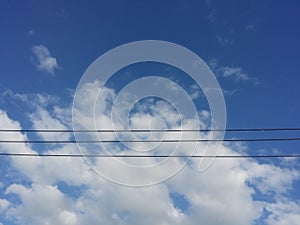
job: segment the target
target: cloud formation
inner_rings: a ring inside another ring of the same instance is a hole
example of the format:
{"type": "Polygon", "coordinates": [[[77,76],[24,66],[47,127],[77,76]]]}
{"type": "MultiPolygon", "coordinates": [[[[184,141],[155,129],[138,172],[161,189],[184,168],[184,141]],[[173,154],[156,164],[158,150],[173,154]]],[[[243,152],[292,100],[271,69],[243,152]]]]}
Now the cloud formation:
{"type": "Polygon", "coordinates": [[[218,36],[217,39],[220,45],[223,46],[230,46],[234,44],[234,43],[233,39],[227,38],[221,37],[223,36],[218,36]]]}
{"type": "Polygon", "coordinates": [[[254,24],[250,24],[245,26],[245,30],[249,32],[252,32],[256,30],[256,26],[254,24]]]}
{"type": "MultiPolygon", "coordinates": [[[[0,202],[0,213],[9,221],[19,224],[44,225],[49,224],[65,225],[88,224],[92,225],[103,224],[139,225],[166,224],[179,224],[198,225],[200,220],[202,224],[215,225],[221,224],[228,225],[252,224],[283,225],[296,225],[299,220],[300,205],[292,199],[286,197],[293,187],[293,183],[299,179],[299,172],[293,168],[261,163],[255,160],[243,159],[218,159],[203,173],[198,172],[199,159],[192,159],[187,166],[173,177],[159,184],[143,188],[135,188],[122,186],[109,182],[98,175],[80,158],[22,158],[12,157],[7,167],[21,174],[20,178],[2,181],[5,192],[0,202]],[[185,199],[187,208],[179,207],[174,195],[185,199]],[[273,196],[269,201],[264,198],[255,198],[264,195],[273,196]],[[269,215],[262,218],[266,209],[269,215]]],[[[178,127],[178,114],[167,102],[151,100],[139,103],[129,118],[122,114],[122,108],[132,100],[130,96],[126,96],[117,111],[119,112],[117,124],[119,128],[123,128],[124,120],[131,119],[133,128],[148,127],[149,123],[155,128],[161,126],[160,122],[155,122],[158,117],[167,121],[168,125],[173,129],[178,127]]],[[[95,82],[86,85],[85,91],[80,94],[84,97],[82,103],[77,110],[81,113],[81,120],[77,121],[84,127],[90,128],[86,122],[90,116],[85,107],[85,102],[102,88],[104,94],[98,107],[96,119],[102,124],[103,128],[111,128],[112,121],[109,112],[110,105],[116,94],[113,89],[106,88],[95,82]]],[[[51,97],[38,95],[42,103],[28,116],[29,122],[35,126],[44,126],[64,128],[62,121],[69,121],[70,109],[59,105],[51,106],[51,97]]],[[[22,144],[17,148],[11,145],[0,144],[0,150],[4,152],[29,152],[34,153],[41,152],[53,154],[76,154],[78,150],[74,145],[60,145],[40,147],[22,144]]],[[[22,127],[20,121],[11,119],[8,113],[0,109],[0,126],[9,129],[18,129],[22,127]]],[[[114,167],[110,160],[93,159],[97,169],[106,168],[116,175],[127,173],[114,167]]],[[[23,133],[11,134],[0,133],[0,139],[10,140],[14,139],[23,140],[32,138],[23,133]]],[[[129,177],[132,181],[143,178],[151,173],[163,173],[164,167],[157,167],[147,174],[141,173],[138,168],[135,176],[129,177]]],[[[228,146],[222,145],[221,154],[228,155],[238,155],[237,146],[228,146]]],[[[112,144],[108,146],[112,153],[122,154],[131,151],[117,144],[112,144]]],[[[171,144],[170,146],[164,145],[155,152],[168,154],[175,147],[171,144]]],[[[192,128],[195,122],[193,118],[185,118],[184,128],[192,128]]],[[[160,159],[155,158],[150,160],[124,161],[124,163],[152,163],[160,159]]],[[[180,149],[181,154],[187,154],[190,150],[190,144],[183,144],[180,149]]],[[[195,134],[187,132],[183,138],[193,138],[195,134]]],[[[179,138],[177,133],[169,135],[163,138],[179,138]]],[[[148,149],[147,143],[140,143],[139,148],[148,149]]],[[[197,150],[197,154],[203,154],[201,144],[197,150]]],[[[42,134],[37,134],[42,139],[47,138],[42,134]]],[[[156,139],[162,136],[152,136],[148,138],[156,139]]],[[[177,159],[172,163],[180,163],[181,159],[177,159]]],[[[207,151],[214,151],[213,145],[207,151]]],[[[63,138],[70,140],[70,135],[63,138]]],[[[205,127],[205,121],[201,126],[205,127]]],[[[59,138],[54,136],[50,138],[59,138]]]]}
{"type": "Polygon", "coordinates": [[[254,83],[255,84],[259,84],[259,81],[255,78],[252,77],[247,73],[240,67],[223,66],[218,63],[216,59],[211,59],[208,63],[208,64],[213,71],[217,76],[221,76],[225,78],[231,78],[235,80],[236,81],[250,81],[254,83]]]}
{"type": "Polygon", "coordinates": [[[48,73],[52,75],[54,75],[56,70],[58,69],[58,64],[56,58],[51,55],[50,52],[46,46],[42,45],[36,45],[32,47],[32,51],[34,56],[34,64],[39,71],[43,71],[48,73]]]}

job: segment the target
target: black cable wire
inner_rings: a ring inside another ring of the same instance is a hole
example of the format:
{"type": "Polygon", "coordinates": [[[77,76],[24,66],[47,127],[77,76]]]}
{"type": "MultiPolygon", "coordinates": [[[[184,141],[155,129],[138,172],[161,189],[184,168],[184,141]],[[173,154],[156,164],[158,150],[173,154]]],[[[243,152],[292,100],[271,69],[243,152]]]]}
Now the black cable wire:
{"type": "Polygon", "coordinates": [[[272,155],[218,155],[214,156],[210,155],[193,155],[187,156],[189,155],[134,155],[106,154],[48,154],[26,153],[6,153],[0,152],[0,156],[8,156],[29,157],[73,157],[80,158],[78,157],[97,158],[114,158],[112,157],[121,158],[169,158],[167,157],[174,158],[300,158],[300,154],[294,154],[272,155]]]}
{"type": "Polygon", "coordinates": [[[204,142],[257,142],[290,141],[300,141],[300,137],[293,137],[291,138],[268,138],[238,139],[181,139],[183,140],[177,139],[173,139],[167,140],[169,139],[157,140],[0,140],[0,143],[13,144],[29,143],[34,144],[66,144],[87,143],[177,143],[204,142]]]}
{"type": "MultiPolygon", "coordinates": [[[[109,140],[61,140],[25,140],[21,141],[17,140],[0,140],[0,143],[4,143],[18,144],[22,143],[43,144],[65,144],[88,143],[123,143],[121,142],[134,143],[161,142],[168,143],[193,142],[249,142],[272,141],[300,141],[300,137],[294,137],[290,138],[273,138],[227,139],[185,139],[181,140],[177,139],[165,140],[109,140]]],[[[280,131],[300,131],[300,128],[295,127],[291,128],[247,128],[225,129],[164,129],[166,130],[158,129],[139,129],[127,130],[123,129],[111,130],[71,130],[67,129],[63,130],[53,129],[0,129],[0,132],[35,132],[54,133],[52,132],[61,133],[66,132],[70,133],[83,132],[105,133],[116,132],[162,132],[257,132],[280,131]]],[[[124,158],[165,158],[169,157],[178,158],[300,158],[300,154],[269,155],[220,155],[216,156],[194,155],[190,156],[180,155],[136,155],[100,154],[89,154],[85,155],[77,154],[47,154],[25,153],[0,153],[0,156],[42,157],[100,157],[107,158],[111,157],[124,158]]]]}
{"type": "Polygon", "coordinates": [[[287,127],[284,127],[280,128],[248,128],[216,129],[131,129],[133,130],[127,129],[95,129],[97,130],[89,129],[84,129],[80,130],[65,129],[59,130],[61,129],[0,129],[0,132],[38,132],[51,133],[55,132],[60,133],[86,133],[90,132],[99,133],[109,133],[114,132],[118,133],[127,132],[258,132],[279,131],[300,131],[300,127],[293,127],[295,128],[287,127]]]}

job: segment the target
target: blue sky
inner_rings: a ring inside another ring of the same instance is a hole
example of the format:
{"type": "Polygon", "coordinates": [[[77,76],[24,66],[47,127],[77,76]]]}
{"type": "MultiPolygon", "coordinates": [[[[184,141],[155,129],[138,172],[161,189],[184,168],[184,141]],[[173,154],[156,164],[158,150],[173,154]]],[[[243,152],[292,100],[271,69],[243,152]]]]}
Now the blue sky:
{"type": "MultiPolygon", "coordinates": [[[[79,81],[90,64],[100,56],[111,49],[130,42],[145,40],[161,40],[175,43],[189,49],[201,57],[214,73],[223,91],[227,112],[227,128],[260,127],[299,127],[300,121],[299,89],[300,29],[299,1],[219,1],[215,0],[197,1],[49,1],[11,1],[5,0],[0,2],[0,63],[0,128],[49,128],[66,129],[72,127],[72,100],[79,81]]],[[[34,159],[12,159],[2,157],[1,161],[0,200],[0,224],[47,224],[47,220],[54,224],[196,224],[200,219],[207,224],[291,224],[297,224],[300,215],[299,170],[299,160],[238,160],[218,161],[204,174],[197,172],[198,160],[194,162],[180,173],[170,180],[146,189],[132,189],[110,183],[89,170],[83,161],[70,159],[34,162],[34,159]],[[227,217],[235,217],[240,205],[248,209],[233,221],[227,217]],[[50,208],[44,206],[48,200],[56,207],[50,208]],[[54,168],[64,169],[65,173],[59,174],[54,168]],[[218,170],[224,171],[223,178],[218,177],[218,170]],[[214,193],[210,185],[214,185],[219,194],[214,193]],[[202,193],[196,193],[197,188],[203,189],[202,193]],[[231,197],[223,199],[222,194],[231,197]]],[[[107,116],[111,102],[124,86],[144,74],[162,76],[180,84],[191,95],[203,122],[203,127],[208,126],[209,117],[204,113],[209,111],[207,101],[199,89],[193,89],[192,81],[181,71],[168,65],[146,63],[129,66],[116,73],[104,88],[101,83],[91,83],[86,92],[77,91],[87,100],[99,90],[103,89],[105,104],[99,106],[99,121],[109,127],[111,122],[107,116]]],[[[155,98],[135,104],[132,112],[131,125],[141,128],[157,117],[165,120],[168,126],[175,127],[178,122],[177,114],[170,104],[155,98]]],[[[245,143],[222,146],[223,152],[237,154],[241,151],[248,153],[297,153],[299,142],[287,143],[245,143]]],[[[40,152],[79,153],[72,146],[22,145],[19,150],[40,152]]],[[[18,134],[8,138],[48,139],[62,138],[73,139],[65,134],[18,134]]],[[[132,96],[125,96],[119,109],[132,102],[132,96]]],[[[4,152],[16,151],[12,146],[2,145],[0,149],[4,152]]],[[[192,118],[187,118],[182,124],[187,128],[193,125],[192,118]]],[[[89,118],[89,113],[81,109],[82,118],[89,118]]],[[[284,136],[297,136],[296,132],[286,132],[284,136]]],[[[118,153],[119,146],[111,144],[111,148],[118,153]]],[[[246,134],[250,137],[260,137],[260,134],[246,134]]],[[[80,126],[89,127],[82,119],[80,126]]],[[[240,137],[237,133],[227,137],[240,137]]],[[[159,121],[153,125],[161,126],[159,121]]],[[[117,120],[123,121],[122,115],[117,120]]],[[[139,180],[143,175],[137,174],[139,180]]]]}

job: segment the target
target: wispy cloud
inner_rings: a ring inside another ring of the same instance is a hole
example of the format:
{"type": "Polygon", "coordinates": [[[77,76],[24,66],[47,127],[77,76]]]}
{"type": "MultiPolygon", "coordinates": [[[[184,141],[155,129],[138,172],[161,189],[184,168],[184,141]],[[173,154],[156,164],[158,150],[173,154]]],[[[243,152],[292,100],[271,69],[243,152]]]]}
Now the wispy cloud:
{"type": "Polygon", "coordinates": [[[207,18],[210,23],[214,23],[216,20],[217,15],[216,10],[216,9],[212,7],[212,5],[213,1],[211,0],[205,0],[205,3],[208,9],[208,13],[207,18]]]}
{"type": "Polygon", "coordinates": [[[235,95],[237,93],[237,89],[229,90],[223,89],[223,93],[227,96],[230,96],[228,97],[235,95]]]}
{"type": "Polygon", "coordinates": [[[218,36],[217,39],[220,45],[224,46],[228,46],[233,45],[234,41],[232,39],[221,37],[223,36],[218,36]]]}
{"type": "Polygon", "coordinates": [[[235,80],[236,81],[250,81],[255,83],[253,84],[259,84],[258,78],[252,77],[247,73],[240,67],[225,66],[218,64],[217,60],[215,59],[211,59],[208,64],[209,64],[210,67],[217,76],[221,76],[225,78],[231,78],[235,80]]]}
{"type": "Polygon", "coordinates": [[[36,31],[32,29],[28,31],[27,34],[28,37],[34,36],[36,32],[34,32],[36,31]]]}
{"type": "Polygon", "coordinates": [[[53,75],[55,74],[55,70],[58,69],[58,64],[56,58],[51,55],[50,52],[46,46],[42,45],[37,45],[32,47],[32,51],[34,55],[33,63],[39,71],[43,71],[53,75]]]}
{"type": "Polygon", "coordinates": [[[208,19],[210,23],[214,23],[216,21],[217,13],[216,15],[216,11],[217,10],[214,9],[210,10],[210,11],[208,15],[208,19]]]}
{"type": "Polygon", "coordinates": [[[231,77],[238,81],[246,80],[250,80],[250,79],[249,75],[245,73],[242,69],[243,68],[237,67],[233,67],[225,66],[227,67],[222,67],[221,71],[224,78],[225,77],[231,77]]]}
{"type": "Polygon", "coordinates": [[[251,31],[255,31],[256,30],[256,26],[254,24],[250,24],[245,26],[245,30],[249,32],[251,31]]]}
{"type": "Polygon", "coordinates": [[[212,0],[205,0],[205,3],[209,6],[211,6],[212,2],[212,0]]]}

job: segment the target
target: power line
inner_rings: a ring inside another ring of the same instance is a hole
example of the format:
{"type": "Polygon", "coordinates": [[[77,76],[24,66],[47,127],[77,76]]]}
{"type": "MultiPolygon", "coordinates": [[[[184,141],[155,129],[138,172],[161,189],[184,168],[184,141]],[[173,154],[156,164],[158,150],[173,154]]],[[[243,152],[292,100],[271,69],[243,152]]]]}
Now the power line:
{"type": "Polygon", "coordinates": [[[300,131],[300,127],[278,127],[276,128],[246,128],[212,129],[114,129],[73,129],[19,129],[0,129],[0,132],[25,132],[32,133],[36,132],[51,133],[55,132],[56,133],[109,133],[113,132],[117,133],[134,132],[144,132],[142,133],[151,132],[259,132],[280,131],[300,131]]]}
{"type": "Polygon", "coordinates": [[[77,158],[81,157],[92,158],[114,158],[112,157],[119,158],[172,158],[300,158],[300,154],[294,154],[272,155],[215,155],[217,156],[209,155],[189,155],[191,156],[185,155],[131,155],[109,154],[48,154],[26,153],[6,153],[0,152],[0,156],[6,156],[27,157],[73,157],[77,158]]]}
{"type": "MultiPolygon", "coordinates": [[[[151,140],[77,140],[79,141],[73,140],[0,140],[0,143],[7,144],[19,144],[23,143],[40,144],[65,144],[88,143],[150,143],[170,143],[193,142],[253,142],[286,141],[300,141],[300,137],[290,137],[288,138],[254,138],[232,139],[173,139],[151,140]]],[[[281,131],[300,131],[300,128],[295,127],[293,128],[288,127],[282,128],[245,128],[223,129],[135,129],[131,130],[121,129],[111,130],[113,129],[89,130],[90,129],[82,130],[76,130],[66,129],[62,130],[56,129],[0,129],[0,132],[28,132],[35,133],[33,132],[54,133],[83,133],[87,132],[92,133],[109,133],[114,132],[118,133],[135,132],[140,132],[144,133],[149,132],[258,132],[281,131]]],[[[175,158],[300,158],[300,154],[267,155],[220,155],[216,156],[196,155],[189,156],[185,155],[130,155],[108,154],[52,154],[22,153],[0,153],[0,156],[32,157],[98,157],[107,158],[111,157],[122,158],[168,158],[166,157],[175,158]]]]}
{"type": "Polygon", "coordinates": [[[29,143],[34,144],[66,144],[87,143],[181,143],[202,142],[264,142],[285,141],[300,141],[300,137],[293,137],[291,138],[252,138],[246,139],[248,138],[242,139],[181,139],[183,140],[178,139],[174,139],[150,140],[0,140],[0,143],[13,144],[29,143]]]}

